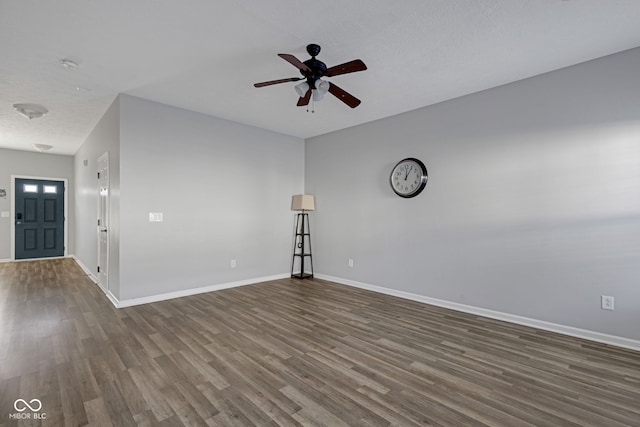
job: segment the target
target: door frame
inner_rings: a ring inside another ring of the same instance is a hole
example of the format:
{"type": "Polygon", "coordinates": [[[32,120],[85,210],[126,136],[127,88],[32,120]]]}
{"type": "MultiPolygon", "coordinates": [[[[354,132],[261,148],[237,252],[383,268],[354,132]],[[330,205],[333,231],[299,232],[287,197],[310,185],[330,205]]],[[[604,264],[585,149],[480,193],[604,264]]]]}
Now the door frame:
{"type": "MultiPolygon", "coordinates": [[[[96,170],[101,162],[105,162],[107,171],[106,186],[107,186],[106,209],[106,224],[97,225],[97,244],[96,253],[97,259],[96,265],[104,270],[106,267],[106,283],[102,283],[100,273],[96,271],[96,282],[101,289],[106,293],[110,292],[109,276],[111,229],[110,195],[111,197],[110,155],[107,150],[96,159],[96,170]],[[107,232],[105,254],[107,266],[101,265],[101,258],[100,227],[106,226],[107,232]]],[[[100,178],[98,177],[96,182],[97,198],[97,219],[100,219],[101,204],[100,193],[100,178]]]]}
{"type": "Polygon", "coordinates": [[[63,257],[68,256],[68,184],[68,178],[32,176],[23,175],[11,175],[11,193],[12,193],[10,209],[11,226],[10,231],[10,244],[11,246],[10,261],[28,261],[42,259],[53,259],[61,257],[33,258],[22,260],[16,260],[15,255],[15,183],[16,179],[27,179],[51,181],[59,181],[63,182],[64,188],[64,248],[63,257]]]}

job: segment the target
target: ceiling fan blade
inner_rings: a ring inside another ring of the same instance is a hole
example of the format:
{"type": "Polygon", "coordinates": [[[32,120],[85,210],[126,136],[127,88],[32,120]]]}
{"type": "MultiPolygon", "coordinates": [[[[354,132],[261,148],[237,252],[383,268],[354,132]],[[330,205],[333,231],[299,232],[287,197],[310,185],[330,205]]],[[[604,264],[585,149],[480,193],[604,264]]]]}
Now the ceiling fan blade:
{"type": "Polygon", "coordinates": [[[312,70],[305,64],[298,59],[293,55],[289,54],[283,54],[281,53],[277,55],[302,71],[304,71],[311,72],[312,70]]]}
{"type": "Polygon", "coordinates": [[[352,61],[342,64],[328,68],[325,74],[326,76],[330,77],[338,75],[344,74],[366,70],[367,68],[363,61],[357,59],[352,61]]]}
{"type": "Polygon", "coordinates": [[[357,107],[361,102],[361,101],[339,87],[332,83],[330,83],[329,90],[327,90],[347,105],[352,108],[357,107]]]}
{"type": "Polygon", "coordinates": [[[261,87],[277,84],[281,83],[297,81],[304,79],[302,77],[298,78],[297,77],[295,78],[290,78],[275,80],[257,83],[254,84],[254,87],[258,88],[261,87]]]}
{"type": "Polygon", "coordinates": [[[297,103],[297,106],[303,106],[308,105],[312,94],[312,90],[310,87],[305,94],[304,97],[300,97],[297,103]]]}

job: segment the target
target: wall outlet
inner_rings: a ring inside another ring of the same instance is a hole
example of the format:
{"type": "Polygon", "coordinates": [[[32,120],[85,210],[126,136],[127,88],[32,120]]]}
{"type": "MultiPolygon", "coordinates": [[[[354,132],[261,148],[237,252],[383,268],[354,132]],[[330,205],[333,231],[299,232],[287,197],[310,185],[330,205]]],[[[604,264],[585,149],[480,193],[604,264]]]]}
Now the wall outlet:
{"type": "Polygon", "coordinates": [[[161,212],[149,212],[149,222],[163,222],[163,213],[161,212]]]}
{"type": "Polygon", "coordinates": [[[353,268],[354,264],[354,263],[353,259],[348,259],[348,266],[349,268],[353,268]]]}
{"type": "Polygon", "coordinates": [[[236,261],[237,260],[233,259],[230,262],[230,267],[232,268],[236,268],[236,261]]]}
{"type": "Polygon", "coordinates": [[[614,310],[614,297],[612,296],[608,296],[602,295],[601,298],[601,308],[605,310],[614,310]]]}

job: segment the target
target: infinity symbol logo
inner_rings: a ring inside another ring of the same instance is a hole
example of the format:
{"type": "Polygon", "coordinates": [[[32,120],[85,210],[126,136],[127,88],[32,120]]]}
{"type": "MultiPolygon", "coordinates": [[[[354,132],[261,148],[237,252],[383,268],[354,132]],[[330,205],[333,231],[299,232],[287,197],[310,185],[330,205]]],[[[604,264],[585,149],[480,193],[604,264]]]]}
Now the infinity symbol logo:
{"type": "Polygon", "coordinates": [[[28,402],[23,399],[17,399],[14,403],[14,407],[16,411],[21,412],[25,411],[28,407],[32,412],[38,412],[42,408],[42,404],[40,400],[36,399],[33,399],[28,402]],[[23,406],[19,406],[19,403],[22,403],[23,406]],[[32,407],[31,404],[35,404],[32,407]],[[37,404],[37,408],[35,407],[37,404]]]}

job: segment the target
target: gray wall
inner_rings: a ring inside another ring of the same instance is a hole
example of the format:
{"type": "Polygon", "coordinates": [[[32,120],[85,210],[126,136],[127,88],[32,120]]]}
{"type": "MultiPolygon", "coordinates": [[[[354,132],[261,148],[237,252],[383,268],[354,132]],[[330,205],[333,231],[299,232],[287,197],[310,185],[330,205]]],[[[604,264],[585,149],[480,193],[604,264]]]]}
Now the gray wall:
{"type": "Polygon", "coordinates": [[[108,282],[109,290],[117,299],[120,293],[119,276],[119,206],[120,184],[119,174],[120,164],[120,113],[119,100],[117,97],[90,134],[85,142],[76,153],[74,157],[76,204],[76,256],[93,275],[97,275],[97,198],[98,194],[97,185],[97,159],[105,152],[109,152],[110,172],[110,180],[109,184],[110,198],[109,227],[110,238],[108,282]]]}
{"type": "Polygon", "coordinates": [[[364,125],[306,140],[306,193],[316,194],[317,211],[312,214],[315,271],[333,277],[637,340],[640,337],[640,91],[640,48],[364,125]],[[415,199],[401,199],[389,189],[389,173],[396,162],[405,157],[418,157],[426,163],[430,175],[426,190],[415,199]],[[615,296],[616,311],[600,310],[600,295],[615,296]],[[346,266],[349,258],[354,259],[354,268],[346,266]]]}
{"type": "Polygon", "coordinates": [[[128,96],[120,95],[121,186],[120,285],[119,299],[123,300],[287,273],[289,269],[293,228],[293,213],[289,210],[291,195],[301,193],[304,186],[304,140],[128,96]],[[163,212],[164,222],[152,223],[147,220],[149,212],[163,212]],[[230,268],[230,259],[237,259],[237,269],[230,268]]]}
{"type": "MultiPolygon", "coordinates": [[[[51,178],[68,179],[67,188],[68,214],[67,223],[68,229],[67,254],[74,254],[74,199],[73,158],[69,156],[14,150],[0,148],[0,189],[4,189],[8,192],[6,197],[0,197],[0,211],[10,212],[11,206],[11,200],[13,196],[13,190],[11,186],[11,176],[16,175],[51,178]]],[[[8,260],[11,256],[11,239],[10,234],[12,217],[0,217],[0,260],[8,260]]]]}

